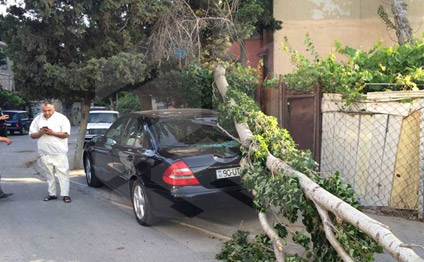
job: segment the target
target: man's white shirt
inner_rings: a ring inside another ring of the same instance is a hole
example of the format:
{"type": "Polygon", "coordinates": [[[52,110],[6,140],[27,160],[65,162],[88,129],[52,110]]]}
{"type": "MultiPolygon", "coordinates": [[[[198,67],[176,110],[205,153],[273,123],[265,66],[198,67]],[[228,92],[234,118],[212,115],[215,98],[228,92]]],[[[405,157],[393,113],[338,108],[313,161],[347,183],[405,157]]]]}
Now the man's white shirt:
{"type": "MultiPolygon", "coordinates": [[[[69,136],[71,131],[71,126],[69,121],[66,116],[58,112],[54,112],[50,118],[46,119],[43,114],[41,114],[34,118],[30,126],[29,135],[36,133],[43,127],[47,127],[55,132],[62,132],[67,133],[69,136]]],[[[66,154],[68,151],[68,138],[64,139],[60,138],[50,135],[44,134],[38,140],[38,152],[42,155],[51,155],[66,154]]]]}

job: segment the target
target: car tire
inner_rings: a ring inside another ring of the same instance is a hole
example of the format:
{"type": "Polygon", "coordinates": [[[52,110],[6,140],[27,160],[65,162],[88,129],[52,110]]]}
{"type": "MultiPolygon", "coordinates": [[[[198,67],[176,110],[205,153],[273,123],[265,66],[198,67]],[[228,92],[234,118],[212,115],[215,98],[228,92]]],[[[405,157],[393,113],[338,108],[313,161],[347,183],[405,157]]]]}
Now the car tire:
{"type": "Polygon", "coordinates": [[[138,223],[143,226],[150,226],[156,223],[157,220],[152,213],[151,208],[150,201],[147,196],[145,188],[138,180],[133,182],[131,193],[131,198],[135,217],[138,223]]]}
{"type": "Polygon", "coordinates": [[[102,182],[98,179],[96,175],[95,168],[92,163],[91,158],[87,155],[84,159],[84,167],[86,175],[86,179],[87,183],[88,186],[96,188],[101,186],[102,184],[102,182]]]}

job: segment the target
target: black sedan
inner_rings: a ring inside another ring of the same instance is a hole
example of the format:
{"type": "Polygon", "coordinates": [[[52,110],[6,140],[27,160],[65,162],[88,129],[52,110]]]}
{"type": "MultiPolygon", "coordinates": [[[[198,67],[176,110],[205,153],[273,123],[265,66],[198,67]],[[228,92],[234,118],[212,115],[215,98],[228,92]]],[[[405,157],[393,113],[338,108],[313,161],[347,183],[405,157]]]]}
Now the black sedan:
{"type": "Polygon", "coordinates": [[[239,164],[241,157],[238,144],[216,126],[217,112],[203,109],[176,109],[172,110],[158,110],[138,112],[119,118],[109,129],[105,135],[94,137],[92,141],[86,144],[84,151],[84,164],[88,186],[97,187],[104,184],[132,200],[135,217],[140,225],[150,225],[155,222],[155,217],[193,216],[202,212],[201,203],[218,201],[219,197],[223,195],[238,198],[246,203],[250,200],[246,195],[240,181],[239,164]]]}

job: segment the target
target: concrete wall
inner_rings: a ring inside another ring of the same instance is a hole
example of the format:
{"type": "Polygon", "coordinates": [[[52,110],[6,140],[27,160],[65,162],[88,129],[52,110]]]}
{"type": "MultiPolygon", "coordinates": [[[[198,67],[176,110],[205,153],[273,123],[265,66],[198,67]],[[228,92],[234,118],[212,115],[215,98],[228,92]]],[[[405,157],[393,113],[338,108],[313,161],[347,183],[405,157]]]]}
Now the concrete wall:
{"type": "MultiPolygon", "coordinates": [[[[12,62],[10,59],[6,58],[6,65],[1,65],[0,68],[0,88],[10,91],[13,91],[14,89],[14,85],[12,67],[12,62]]],[[[2,48],[6,46],[6,44],[5,43],[0,41],[0,48],[2,48]]]]}
{"type": "MultiPolygon", "coordinates": [[[[303,54],[307,54],[304,43],[306,32],[310,35],[318,53],[326,58],[334,47],[334,41],[338,38],[343,44],[359,48],[369,49],[376,41],[383,41],[383,45],[392,45],[398,42],[394,30],[388,31],[385,24],[379,17],[377,13],[377,9],[380,4],[386,7],[387,14],[392,17],[389,6],[387,5],[388,1],[376,0],[274,0],[274,14],[275,18],[284,21],[283,29],[274,33],[274,73],[279,74],[284,74],[292,71],[293,67],[290,63],[288,54],[282,50],[284,37],[288,37],[291,46],[303,54]]],[[[414,34],[420,37],[424,29],[424,0],[405,0],[408,4],[408,15],[414,34]]]]}

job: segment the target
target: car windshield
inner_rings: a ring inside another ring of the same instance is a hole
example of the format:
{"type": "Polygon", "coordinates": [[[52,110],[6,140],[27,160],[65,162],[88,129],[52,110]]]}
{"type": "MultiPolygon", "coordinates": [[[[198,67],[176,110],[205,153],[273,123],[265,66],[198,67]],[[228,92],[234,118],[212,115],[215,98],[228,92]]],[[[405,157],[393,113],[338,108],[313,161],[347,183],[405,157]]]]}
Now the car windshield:
{"type": "Polygon", "coordinates": [[[4,112],[5,115],[9,115],[9,120],[8,118],[9,122],[11,120],[18,120],[18,113],[12,112],[4,112]]]}
{"type": "Polygon", "coordinates": [[[191,148],[195,148],[201,151],[215,151],[215,153],[224,152],[231,154],[238,154],[238,143],[232,139],[223,132],[212,122],[199,121],[198,119],[173,119],[171,120],[165,120],[155,123],[152,128],[155,137],[158,142],[159,149],[191,148]]]}
{"type": "Polygon", "coordinates": [[[88,123],[113,123],[118,117],[116,113],[91,113],[89,114],[88,123]]]}

